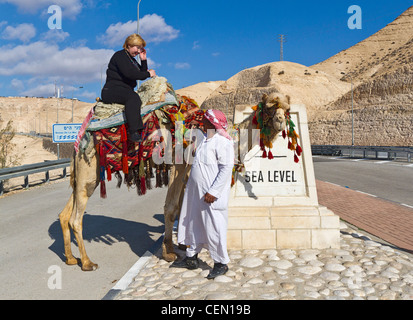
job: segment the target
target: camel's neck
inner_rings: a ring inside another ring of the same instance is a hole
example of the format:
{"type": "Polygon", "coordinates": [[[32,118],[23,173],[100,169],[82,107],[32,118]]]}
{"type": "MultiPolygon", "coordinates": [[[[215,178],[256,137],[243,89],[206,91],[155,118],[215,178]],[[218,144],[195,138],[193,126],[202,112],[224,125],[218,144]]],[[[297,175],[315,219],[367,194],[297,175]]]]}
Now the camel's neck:
{"type": "Polygon", "coordinates": [[[242,162],[245,156],[259,141],[260,136],[259,135],[259,130],[256,124],[252,122],[255,112],[252,113],[238,125],[239,131],[239,148],[238,150],[239,158],[242,162]]]}

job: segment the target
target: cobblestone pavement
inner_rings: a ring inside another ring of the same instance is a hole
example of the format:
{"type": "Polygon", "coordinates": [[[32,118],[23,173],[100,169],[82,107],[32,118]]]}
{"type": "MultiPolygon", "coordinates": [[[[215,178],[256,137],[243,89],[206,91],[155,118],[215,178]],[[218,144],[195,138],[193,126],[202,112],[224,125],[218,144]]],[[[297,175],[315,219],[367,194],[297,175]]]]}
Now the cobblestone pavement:
{"type": "MultiPolygon", "coordinates": [[[[198,255],[201,261],[199,269],[193,270],[170,268],[171,263],[167,262],[161,258],[161,250],[152,256],[126,289],[120,292],[114,299],[119,300],[143,299],[156,300],[172,299],[185,300],[232,300],[287,300],[294,299],[298,300],[309,299],[332,300],[362,299],[373,300],[413,300],[413,256],[410,254],[371,236],[367,235],[351,225],[341,222],[341,249],[265,250],[229,250],[230,259],[229,272],[210,281],[205,278],[214,264],[205,249],[198,255]]],[[[185,252],[175,248],[182,258],[185,252]]]]}
{"type": "MultiPolygon", "coordinates": [[[[171,264],[162,259],[160,249],[151,257],[125,290],[118,293],[113,299],[119,300],[142,299],[158,300],[167,299],[190,300],[228,300],[232,299],[265,300],[291,299],[348,300],[358,299],[375,300],[413,300],[413,209],[352,190],[317,180],[317,188],[319,203],[329,208],[347,223],[341,221],[341,232],[340,249],[273,250],[229,250],[230,259],[229,272],[210,281],[205,278],[214,264],[206,250],[202,251],[199,256],[201,263],[197,270],[170,268],[171,264]]],[[[175,247],[176,252],[183,258],[186,254],[175,247]]]]}

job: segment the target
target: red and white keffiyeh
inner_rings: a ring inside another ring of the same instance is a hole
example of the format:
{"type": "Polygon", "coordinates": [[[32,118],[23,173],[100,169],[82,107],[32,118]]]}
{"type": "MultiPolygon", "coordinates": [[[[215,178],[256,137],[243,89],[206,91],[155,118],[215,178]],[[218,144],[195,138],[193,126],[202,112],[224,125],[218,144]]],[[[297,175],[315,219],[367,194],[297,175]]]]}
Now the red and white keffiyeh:
{"type": "Polygon", "coordinates": [[[222,111],[218,110],[213,110],[211,109],[206,111],[204,115],[215,127],[218,133],[226,138],[230,140],[232,140],[232,139],[226,130],[228,126],[228,123],[225,115],[222,111]]]}

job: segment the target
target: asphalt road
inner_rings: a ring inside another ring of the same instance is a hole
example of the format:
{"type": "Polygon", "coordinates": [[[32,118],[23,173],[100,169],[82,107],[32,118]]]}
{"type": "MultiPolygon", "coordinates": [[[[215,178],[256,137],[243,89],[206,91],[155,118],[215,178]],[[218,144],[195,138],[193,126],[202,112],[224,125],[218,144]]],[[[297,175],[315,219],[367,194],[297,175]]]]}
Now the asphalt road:
{"type": "MultiPolygon", "coordinates": [[[[138,197],[134,189],[128,190],[126,186],[116,189],[114,181],[107,183],[107,199],[100,199],[98,188],[89,201],[84,218],[84,237],[87,252],[92,261],[99,264],[99,269],[93,272],[82,272],[79,266],[67,266],[64,262],[64,248],[58,215],[68,199],[70,192],[68,180],[43,185],[0,198],[0,299],[101,299],[147,250],[151,249],[164,231],[163,222],[163,207],[167,188],[149,190],[147,195],[138,197]],[[60,285],[55,279],[60,276],[61,288],[51,289],[50,284],[60,285]]],[[[316,179],[330,182],[374,195],[384,199],[413,206],[413,165],[407,163],[380,161],[359,161],[330,157],[313,157],[316,179]]],[[[79,257],[75,241],[72,245],[74,255],[79,257]]]]}
{"type": "Polygon", "coordinates": [[[314,156],[313,160],[316,179],[329,182],[373,195],[383,199],[388,200],[402,204],[413,206],[413,164],[405,162],[386,161],[374,160],[348,159],[343,158],[314,156]]]}
{"type": "MultiPolygon", "coordinates": [[[[166,188],[149,190],[145,196],[137,196],[135,189],[128,190],[124,184],[117,190],[115,181],[106,182],[108,199],[100,199],[98,188],[88,203],[83,221],[85,246],[90,259],[99,265],[98,270],[91,272],[82,272],[79,266],[66,266],[65,261],[62,234],[58,216],[70,195],[69,183],[66,179],[0,198],[0,299],[101,299],[146,251],[152,248],[164,231],[163,222],[163,210],[166,188]]],[[[79,257],[77,246],[72,239],[72,249],[75,257],[79,257]]]]}

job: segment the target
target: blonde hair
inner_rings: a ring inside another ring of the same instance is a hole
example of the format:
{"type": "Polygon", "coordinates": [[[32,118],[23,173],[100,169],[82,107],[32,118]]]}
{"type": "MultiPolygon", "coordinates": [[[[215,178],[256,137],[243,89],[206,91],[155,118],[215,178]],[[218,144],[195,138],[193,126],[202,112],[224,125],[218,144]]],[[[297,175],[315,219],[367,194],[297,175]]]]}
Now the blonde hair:
{"type": "Polygon", "coordinates": [[[125,49],[127,49],[128,46],[136,46],[145,47],[146,45],[146,43],[140,35],[136,34],[131,34],[133,35],[128,36],[125,41],[123,47],[125,49]]]}

